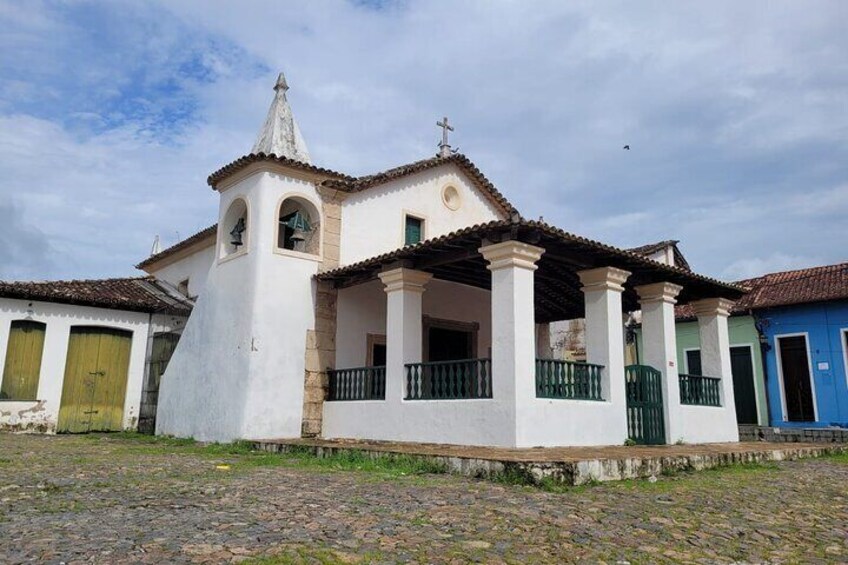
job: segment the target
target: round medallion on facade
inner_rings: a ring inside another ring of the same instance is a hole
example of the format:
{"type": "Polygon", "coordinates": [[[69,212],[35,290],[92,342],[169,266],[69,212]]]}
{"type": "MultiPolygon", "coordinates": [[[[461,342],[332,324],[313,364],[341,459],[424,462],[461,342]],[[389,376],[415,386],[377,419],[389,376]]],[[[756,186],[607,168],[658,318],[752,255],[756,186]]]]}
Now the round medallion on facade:
{"type": "Polygon", "coordinates": [[[457,188],[452,185],[447,185],[443,187],[441,194],[443,203],[449,210],[455,211],[459,209],[462,203],[460,194],[457,188]]]}

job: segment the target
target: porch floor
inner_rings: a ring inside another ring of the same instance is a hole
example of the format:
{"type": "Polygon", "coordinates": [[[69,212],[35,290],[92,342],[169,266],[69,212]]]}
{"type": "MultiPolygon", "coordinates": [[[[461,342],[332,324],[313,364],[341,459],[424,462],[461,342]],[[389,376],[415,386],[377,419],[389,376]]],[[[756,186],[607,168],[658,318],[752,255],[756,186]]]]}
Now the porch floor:
{"type": "Polygon", "coordinates": [[[268,452],[284,452],[294,449],[308,449],[321,458],[340,451],[355,450],[377,457],[400,454],[424,458],[444,463],[449,471],[476,477],[489,477],[507,471],[518,471],[537,481],[547,478],[567,484],[578,485],[590,482],[645,478],[669,472],[699,470],[741,463],[757,463],[813,457],[848,451],[848,444],[744,442],[730,443],[679,445],[525,448],[509,448],[381,441],[308,439],[271,439],[254,441],[255,447],[268,452]]]}

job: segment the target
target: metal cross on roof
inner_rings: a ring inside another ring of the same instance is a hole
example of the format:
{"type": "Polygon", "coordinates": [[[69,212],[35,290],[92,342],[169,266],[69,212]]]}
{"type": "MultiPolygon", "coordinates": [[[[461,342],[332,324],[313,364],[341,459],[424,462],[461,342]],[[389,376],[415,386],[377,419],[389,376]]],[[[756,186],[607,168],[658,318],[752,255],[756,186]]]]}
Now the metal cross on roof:
{"type": "Polygon", "coordinates": [[[454,131],[454,127],[448,124],[448,117],[443,117],[443,119],[441,122],[437,121],[437,125],[443,129],[442,136],[442,140],[439,144],[440,151],[439,154],[440,157],[449,157],[452,153],[451,147],[448,142],[448,131],[454,131]]]}

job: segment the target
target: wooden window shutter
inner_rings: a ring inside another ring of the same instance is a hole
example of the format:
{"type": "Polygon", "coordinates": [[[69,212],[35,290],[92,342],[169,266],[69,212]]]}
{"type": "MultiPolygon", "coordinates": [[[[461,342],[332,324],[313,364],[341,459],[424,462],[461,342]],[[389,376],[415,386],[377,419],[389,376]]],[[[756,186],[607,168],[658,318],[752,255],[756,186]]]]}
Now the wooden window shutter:
{"type": "Polygon", "coordinates": [[[8,342],[2,382],[0,386],[0,399],[21,400],[36,400],[42,357],[46,325],[42,323],[31,321],[20,320],[12,322],[8,342]]]}
{"type": "Polygon", "coordinates": [[[422,239],[422,234],[423,220],[409,216],[406,216],[405,241],[405,245],[413,245],[419,243],[422,239]]]}

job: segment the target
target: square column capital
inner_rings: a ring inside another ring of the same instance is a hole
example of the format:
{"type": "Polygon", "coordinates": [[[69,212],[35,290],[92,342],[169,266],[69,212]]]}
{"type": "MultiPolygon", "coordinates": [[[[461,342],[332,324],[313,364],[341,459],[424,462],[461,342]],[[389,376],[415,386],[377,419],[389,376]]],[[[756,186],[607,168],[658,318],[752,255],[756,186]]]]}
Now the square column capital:
{"type": "Polygon", "coordinates": [[[487,268],[491,271],[512,267],[534,270],[538,268],[535,263],[540,259],[545,250],[541,248],[518,241],[510,240],[495,244],[487,245],[479,248],[478,250],[489,263],[487,268]]]}
{"type": "Polygon", "coordinates": [[[431,279],[433,275],[429,273],[401,267],[380,273],[378,276],[385,286],[384,290],[387,293],[403,290],[423,293],[427,282],[431,279]]]}
{"type": "Polygon", "coordinates": [[[713,315],[728,317],[734,301],[720,297],[718,298],[713,298],[703,299],[691,302],[690,304],[693,308],[694,312],[697,317],[713,315]]]}
{"type": "Polygon", "coordinates": [[[593,269],[578,271],[577,274],[582,284],[582,292],[587,292],[597,290],[610,290],[620,292],[624,290],[623,283],[627,280],[631,273],[625,270],[614,267],[602,267],[593,269]]]}
{"type": "Polygon", "coordinates": [[[682,286],[668,282],[660,282],[634,287],[637,293],[641,304],[646,304],[656,302],[662,302],[670,304],[676,304],[676,298],[682,289],[682,286]]]}

